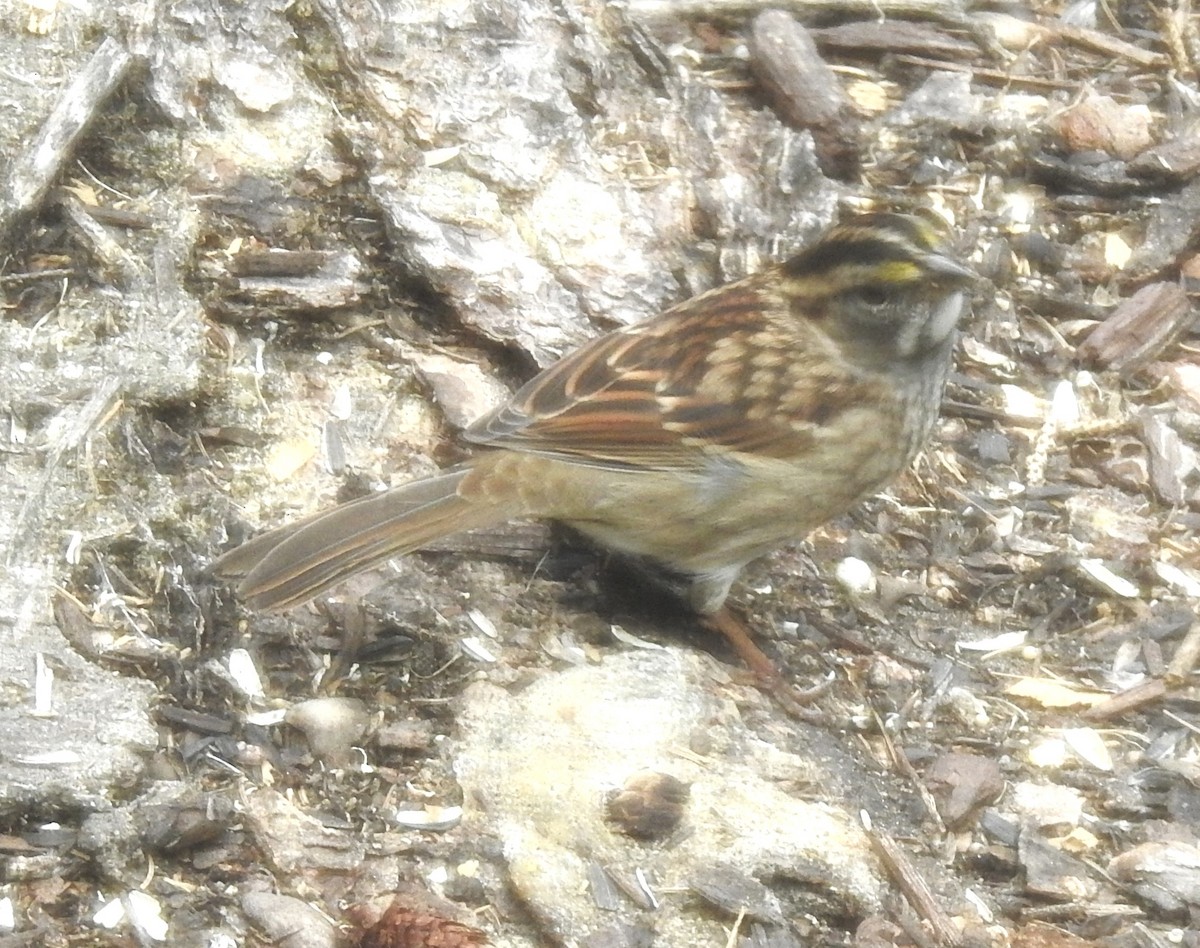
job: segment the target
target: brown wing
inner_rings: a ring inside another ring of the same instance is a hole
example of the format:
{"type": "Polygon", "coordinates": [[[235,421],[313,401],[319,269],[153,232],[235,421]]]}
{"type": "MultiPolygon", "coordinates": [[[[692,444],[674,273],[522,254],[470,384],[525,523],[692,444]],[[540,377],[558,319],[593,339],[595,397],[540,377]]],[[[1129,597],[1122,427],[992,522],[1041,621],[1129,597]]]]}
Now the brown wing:
{"type": "Polygon", "coordinates": [[[520,389],[508,404],[471,426],[464,435],[475,443],[564,457],[592,465],[622,469],[703,470],[713,457],[746,452],[775,457],[796,457],[811,445],[815,428],[831,419],[847,401],[848,388],[859,384],[841,369],[833,345],[812,325],[794,319],[762,274],[688,300],[643,323],[598,338],[554,364],[520,389]]]}

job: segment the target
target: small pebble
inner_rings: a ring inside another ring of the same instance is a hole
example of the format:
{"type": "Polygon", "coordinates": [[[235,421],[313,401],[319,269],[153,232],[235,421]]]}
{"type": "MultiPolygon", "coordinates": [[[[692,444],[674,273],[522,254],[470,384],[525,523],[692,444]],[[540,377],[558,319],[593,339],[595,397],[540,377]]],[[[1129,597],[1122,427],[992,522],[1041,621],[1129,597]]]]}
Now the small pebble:
{"type": "Polygon", "coordinates": [[[351,758],[352,748],[365,734],[371,719],[362,701],[352,698],[324,697],[304,701],[290,708],[284,718],[285,722],[303,732],[313,756],[329,767],[344,766],[351,758]]]}
{"type": "Polygon", "coordinates": [[[251,924],[266,936],[268,943],[279,948],[336,948],[337,940],[335,928],[321,913],[306,903],[289,896],[263,892],[250,892],[243,897],[242,908],[251,924]]]}
{"type": "Polygon", "coordinates": [[[857,596],[864,596],[873,594],[877,588],[877,581],[872,567],[866,562],[856,557],[846,557],[838,563],[835,572],[835,577],[840,586],[852,595],[857,596]]]}

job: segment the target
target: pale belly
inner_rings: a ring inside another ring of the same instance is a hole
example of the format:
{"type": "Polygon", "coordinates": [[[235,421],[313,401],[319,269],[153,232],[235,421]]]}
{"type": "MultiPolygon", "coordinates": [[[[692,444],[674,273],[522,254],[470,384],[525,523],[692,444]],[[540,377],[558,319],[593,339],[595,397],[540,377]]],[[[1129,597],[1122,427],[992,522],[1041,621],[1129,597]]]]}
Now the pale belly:
{"type": "Polygon", "coordinates": [[[608,470],[603,479],[591,478],[575,464],[564,474],[564,505],[560,519],[603,544],[619,551],[654,558],[682,571],[699,574],[738,570],[751,560],[802,536],[889,483],[909,461],[908,456],[899,456],[895,431],[879,430],[865,438],[860,432],[855,449],[848,448],[846,439],[833,437],[800,461],[760,460],[750,467],[731,460],[712,461],[705,470],[690,474],[651,472],[618,473],[608,470]]]}

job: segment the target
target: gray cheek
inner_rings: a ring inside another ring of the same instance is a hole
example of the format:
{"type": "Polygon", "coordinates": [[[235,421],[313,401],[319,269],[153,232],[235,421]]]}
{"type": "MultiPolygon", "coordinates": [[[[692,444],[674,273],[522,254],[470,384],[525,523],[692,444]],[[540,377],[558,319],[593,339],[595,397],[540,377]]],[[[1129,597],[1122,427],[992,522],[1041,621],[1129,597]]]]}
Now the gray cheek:
{"type": "Polygon", "coordinates": [[[911,313],[910,318],[904,319],[900,325],[900,329],[895,338],[895,352],[898,357],[904,359],[911,358],[928,346],[926,329],[929,325],[930,319],[913,318],[911,313]]]}
{"type": "MultiPolygon", "coordinates": [[[[895,340],[895,352],[901,359],[913,358],[938,347],[953,331],[962,313],[965,295],[959,290],[946,294],[929,305],[923,319],[918,315],[903,322],[895,340]]],[[[923,308],[926,304],[915,304],[923,308]]]]}

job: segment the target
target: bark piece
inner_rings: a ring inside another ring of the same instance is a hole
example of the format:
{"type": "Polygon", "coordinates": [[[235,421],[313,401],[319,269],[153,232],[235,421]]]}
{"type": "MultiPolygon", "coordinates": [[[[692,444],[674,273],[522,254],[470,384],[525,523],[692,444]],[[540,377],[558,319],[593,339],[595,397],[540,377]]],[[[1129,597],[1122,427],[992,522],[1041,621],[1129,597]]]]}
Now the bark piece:
{"type": "Polygon", "coordinates": [[[1195,315],[1187,295],[1175,284],[1165,282],[1148,285],[1118,305],[1104,322],[1095,329],[1079,347],[1078,354],[1083,361],[1124,374],[1132,373],[1158,356],[1192,325],[1195,315]]]}
{"type": "Polygon", "coordinates": [[[1174,840],[1144,843],[1116,856],[1108,865],[1108,872],[1117,880],[1133,887],[1139,896],[1152,902],[1164,911],[1173,912],[1200,905],[1200,847],[1190,842],[1174,840]]]}
{"type": "Polygon", "coordinates": [[[1028,894],[1064,901],[1084,900],[1094,898],[1098,891],[1098,886],[1088,875],[1086,867],[1080,860],[1056,848],[1040,837],[1036,829],[1027,828],[1022,831],[1019,846],[1019,859],[1025,871],[1025,886],[1028,894]]]}
{"type": "Polygon", "coordinates": [[[291,250],[279,248],[251,248],[240,251],[231,258],[228,265],[229,274],[240,277],[308,277],[318,272],[334,255],[326,252],[309,250],[291,250]]]}
{"type": "Polygon", "coordinates": [[[977,816],[981,808],[994,802],[1004,790],[1004,778],[996,761],[973,754],[949,753],[935,760],[926,771],[925,780],[938,805],[938,813],[949,828],[962,828],[977,816]]]}
{"type": "MultiPolygon", "coordinates": [[[[1146,225],[1144,237],[1125,269],[1133,278],[1142,279],[1161,276],[1165,272],[1172,272],[1193,254],[1200,232],[1200,180],[1193,180],[1177,191],[1161,194],[1161,200],[1154,206],[1146,225]]],[[[1143,180],[1148,191],[1151,185],[1156,193],[1161,191],[1161,185],[1143,180]]]]}
{"type": "Polygon", "coordinates": [[[1147,414],[1142,420],[1142,438],[1148,453],[1149,481],[1156,494],[1166,503],[1177,507],[1186,504],[1188,497],[1185,481],[1195,468],[1196,459],[1195,452],[1184,444],[1178,432],[1160,414],[1147,414]]]}
{"type": "Polygon", "coordinates": [[[1184,181],[1194,176],[1200,169],[1200,125],[1193,125],[1174,138],[1147,149],[1130,162],[1128,168],[1132,175],[1171,182],[1184,181]]]}
{"type": "Polygon", "coordinates": [[[271,943],[286,948],[334,948],[337,941],[335,929],[328,919],[312,906],[294,897],[265,892],[250,892],[243,897],[242,908],[247,917],[256,928],[265,934],[271,943]]]}
{"type": "Polygon", "coordinates": [[[1182,686],[1189,680],[1192,674],[1200,663],[1200,621],[1195,621],[1190,626],[1171,661],[1166,674],[1167,682],[1173,686],[1182,686]]]}
{"type": "Polygon", "coordinates": [[[858,171],[858,132],[849,101],[833,72],[821,57],[810,33],[787,13],[779,10],[767,10],[757,16],[752,25],[750,39],[751,66],[763,87],[772,106],[784,121],[796,128],[812,132],[819,162],[823,171],[833,177],[850,180],[858,171]]]}
{"type": "Polygon", "coordinates": [[[859,21],[810,30],[811,34],[820,46],[854,53],[873,52],[901,53],[957,59],[974,59],[978,57],[978,48],[973,44],[965,42],[927,24],[894,20],[882,21],[859,21]]]}
{"type": "Polygon", "coordinates": [[[763,884],[731,867],[719,865],[696,871],[688,878],[687,883],[693,892],[707,903],[733,916],[743,912],[745,917],[775,924],[783,923],[783,915],[777,899],[763,884]]]}
{"type": "Polygon", "coordinates": [[[235,280],[234,289],[239,297],[257,305],[302,312],[340,309],[357,305],[367,287],[358,279],[363,265],[352,252],[322,253],[307,251],[257,251],[249,254],[240,254],[231,261],[229,269],[235,280]]]}

